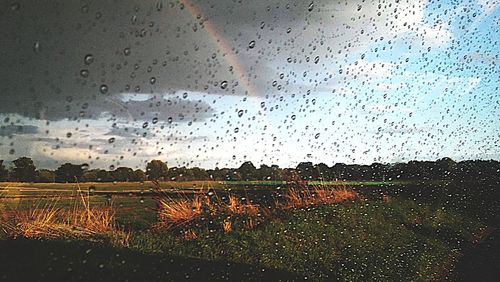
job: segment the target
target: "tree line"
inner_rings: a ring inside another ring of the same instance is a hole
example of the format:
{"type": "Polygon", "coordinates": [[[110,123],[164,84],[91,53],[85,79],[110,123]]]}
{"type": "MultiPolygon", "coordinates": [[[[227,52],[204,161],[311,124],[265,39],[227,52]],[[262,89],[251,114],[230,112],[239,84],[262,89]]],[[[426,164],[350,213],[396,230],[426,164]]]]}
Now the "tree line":
{"type": "Polygon", "coordinates": [[[412,161],[405,163],[384,164],[380,163],[374,163],[370,165],[346,164],[338,163],[330,167],[323,163],[302,162],[295,168],[281,168],[276,165],[269,166],[264,164],[258,168],[251,162],[247,161],[237,168],[224,168],[206,169],[195,167],[168,167],[166,163],[160,160],[153,160],[147,163],[145,170],[126,167],[119,167],[113,170],[95,169],[89,169],[89,164],[77,164],[65,163],[55,170],[37,169],[32,159],[27,157],[22,157],[13,161],[11,169],[5,166],[4,161],[0,160],[0,181],[23,182],[77,182],[127,182],[151,180],[185,181],[200,180],[237,181],[310,181],[320,180],[327,181],[357,180],[362,181],[425,180],[456,180],[469,181],[500,179],[500,162],[493,160],[469,160],[457,162],[449,158],[444,158],[434,161],[412,161]]]}

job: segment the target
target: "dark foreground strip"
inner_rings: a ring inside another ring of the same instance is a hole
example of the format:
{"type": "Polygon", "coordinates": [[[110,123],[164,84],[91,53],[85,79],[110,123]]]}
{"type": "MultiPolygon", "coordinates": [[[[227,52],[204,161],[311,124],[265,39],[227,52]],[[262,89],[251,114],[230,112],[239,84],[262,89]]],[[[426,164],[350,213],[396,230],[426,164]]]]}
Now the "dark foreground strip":
{"type": "Polygon", "coordinates": [[[302,280],[293,274],[278,270],[265,269],[257,266],[224,262],[216,262],[190,258],[161,255],[144,254],[124,249],[117,249],[110,246],[104,246],[86,242],[41,241],[19,239],[15,240],[0,240],[0,281],[295,281],[302,280]]]}

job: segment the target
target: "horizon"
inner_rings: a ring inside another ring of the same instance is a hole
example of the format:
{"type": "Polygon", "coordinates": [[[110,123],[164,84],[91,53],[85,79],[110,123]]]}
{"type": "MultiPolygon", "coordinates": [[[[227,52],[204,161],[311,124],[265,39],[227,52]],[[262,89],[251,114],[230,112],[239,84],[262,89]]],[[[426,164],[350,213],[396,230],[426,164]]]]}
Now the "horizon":
{"type": "MultiPolygon", "coordinates": [[[[333,164],[329,165],[323,162],[317,162],[319,163],[305,161],[299,162],[294,166],[284,167],[278,166],[278,168],[283,169],[297,169],[298,166],[303,163],[312,163],[312,165],[318,165],[323,164],[330,168],[334,167],[335,165],[358,166],[372,166],[375,164],[380,164],[386,166],[393,166],[399,164],[406,164],[410,162],[428,162],[435,163],[441,160],[445,159],[449,159],[457,163],[464,162],[500,162],[499,160],[489,159],[470,159],[458,160],[447,157],[437,159],[433,160],[410,160],[402,162],[383,163],[373,162],[368,164],[354,163],[348,163],[334,162],[333,164]]],[[[262,166],[265,165],[269,167],[276,166],[278,165],[274,164],[268,164],[266,163],[256,164],[250,161],[246,161],[236,166],[232,167],[210,167],[184,166],[171,166],[167,164],[169,163],[159,159],[151,159],[148,163],[152,161],[159,160],[166,164],[169,169],[174,168],[186,167],[187,169],[198,168],[205,170],[228,169],[238,169],[243,163],[249,162],[253,165],[258,169],[262,166]]],[[[83,171],[100,170],[113,171],[119,168],[131,168],[134,170],[140,169],[141,170],[146,171],[146,167],[147,163],[144,167],[134,167],[120,166],[112,168],[108,167],[92,167],[86,163],[73,163],[67,162],[60,165],[67,164],[78,165],[87,167],[83,171]]],[[[39,167],[36,162],[33,162],[37,170],[48,170],[55,171],[58,167],[49,168],[45,167],[39,167]]],[[[5,161],[0,159],[0,161],[4,161],[3,165],[7,169],[14,169],[14,163],[10,161],[8,166],[5,161]]],[[[31,158],[25,156],[21,157],[22,158],[31,158]]]]}

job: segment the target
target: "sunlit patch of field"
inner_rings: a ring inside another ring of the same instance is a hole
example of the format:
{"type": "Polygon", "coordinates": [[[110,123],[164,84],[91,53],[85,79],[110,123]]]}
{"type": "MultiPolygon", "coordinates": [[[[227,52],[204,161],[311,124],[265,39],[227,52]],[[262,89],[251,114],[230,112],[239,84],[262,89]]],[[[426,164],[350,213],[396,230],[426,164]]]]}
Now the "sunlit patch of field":
{"type": "MultiPolygon", "coordinates": [[[[160,190],[166,192],[178,192],[191,193],[210,189],[221,190],[225,190],[266,189],[276,187],[293,187],[297,185],[293,182],[279,181],[164,181],[158,182],[147,181],[143,182],[90,182],[80,183],[81,189],[86,192],[92,190],[94,194],[119,194],[123,195],[134,194],[146,194],[156,192],[153,190],[160,190]]],[[[0,182],[0,189],[6,198],[26,198],[49,197],[55,194],[64,197],[70,197],[78,190],[76,183],[34,183],[12,182],[0,182]]],[[[392,181],[388,182],[372,181],[309,181],[304,184],[310,186],[370,186],[393,185],[404,185],[414,182],[408,181],[392,181]]]]}

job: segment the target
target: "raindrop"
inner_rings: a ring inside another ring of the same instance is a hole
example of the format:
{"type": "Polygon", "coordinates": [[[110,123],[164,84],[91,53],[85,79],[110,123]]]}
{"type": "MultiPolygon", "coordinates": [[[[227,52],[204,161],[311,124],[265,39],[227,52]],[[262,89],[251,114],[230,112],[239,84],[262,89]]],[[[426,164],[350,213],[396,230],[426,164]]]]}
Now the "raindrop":
{"type": "Polygon", "coordinates": [[[144,122],[142,126],[142,128],[147,128],[149,124],[147,123],[149,122],[144,122]]]}
{"type": "Polygon", "coordinates": [[[129,56],[131,52],[130,48],[126,47],[128,48],[125,48],[123,52],[125,56],[129,56]]]}
{"type": "Polygon", "coordinates": [[[67,138],[71,138],[72,137],[72,133],[70,132],[69,131],[66,135],[67,138]]]}
{"type": "Polygon", "coordinates": [[[156,80],[156,78],[155,77],[151,77],[150,79],[150,83],[153,84],[155,84],[156,80]]]}
{"type": "Polygon", "coordinates": [[[182,97],[185,99],[188,97],[188,93],[186,92],[184,92],[182,97]]]}
{"type": "Polygon", "coordinates": [[[318,139],[320,137],[320,133],[316,133],[315,135],[315,139],[318,139]]]}
{"type": "Polygon", "coordinates": [[[112,137],[108,139],[108,143],[110,143],[110,144],[115,142],[115,138],[113,137],[112,137]]]}
{"type": "Polygon", "coordinates": [[[308,11],[310,11],[311,12],[314,8],[314,4],[315,3],[311,2],[308,7],[308,11]]]}
{"type": "Polygon", "coordinates": [[[11,10],[14,11],[16,11],[20,9],[20,4],[18,3],[13,3],[11,6],[11,10]]]}
{"type": "Polygon", "coordinates": [[[237,126],[234,130],[235,133],[238,133],[239,132],[239,128],[237,126]]]}
{"type": "Polygon", "coordinates": [[[34,44],[33,51],[34,49],[35,54],[41,53],[40,52],[40,45],[39,41],[36,41],[34,44]]]}
{"type": "Polygon", "coordinates": [[[108,91],[108,86],[104,84],[102,84],[99,89],[101,93],[102,94],[106,94],[108,91]]]}
{"type": "Polygon", "coordinates": [[[253,39],[252,41],[250,41],[248,46],[251,50],[252,49],[255,47],[255,42],[253,39]]]}
{"type": "Polygon", "coordinates": [[[87,78],[89,75],[89,71],[86,69],[84,69],[80,71],[80,76],[85,77],[83,78],[87,78]]]}
{"type": "Polygon", "coordinates": [[[158,118],[156,117],[152,119],[152,123],[155,124],[158,122],[158,118]]]}
{"type": "Polygon", "coordinates": [[[243,110],[239,110],[238,113],[238,117],[242,117],[244,113],[244,111],[243,110]]]}
{"type": "Polygon", "coordinates": [[[94,62],[94,58],[92,54],[87,54],[84,58],[84,63],[87,65],[89,65],[93,63],[94,62]]]}
{"type": "Polygon", "coordinates": [[[228,82],[226,81],[222,81],[220,86],[222,90],[223,89],[226,89],[228,85],[228,82]]]}

